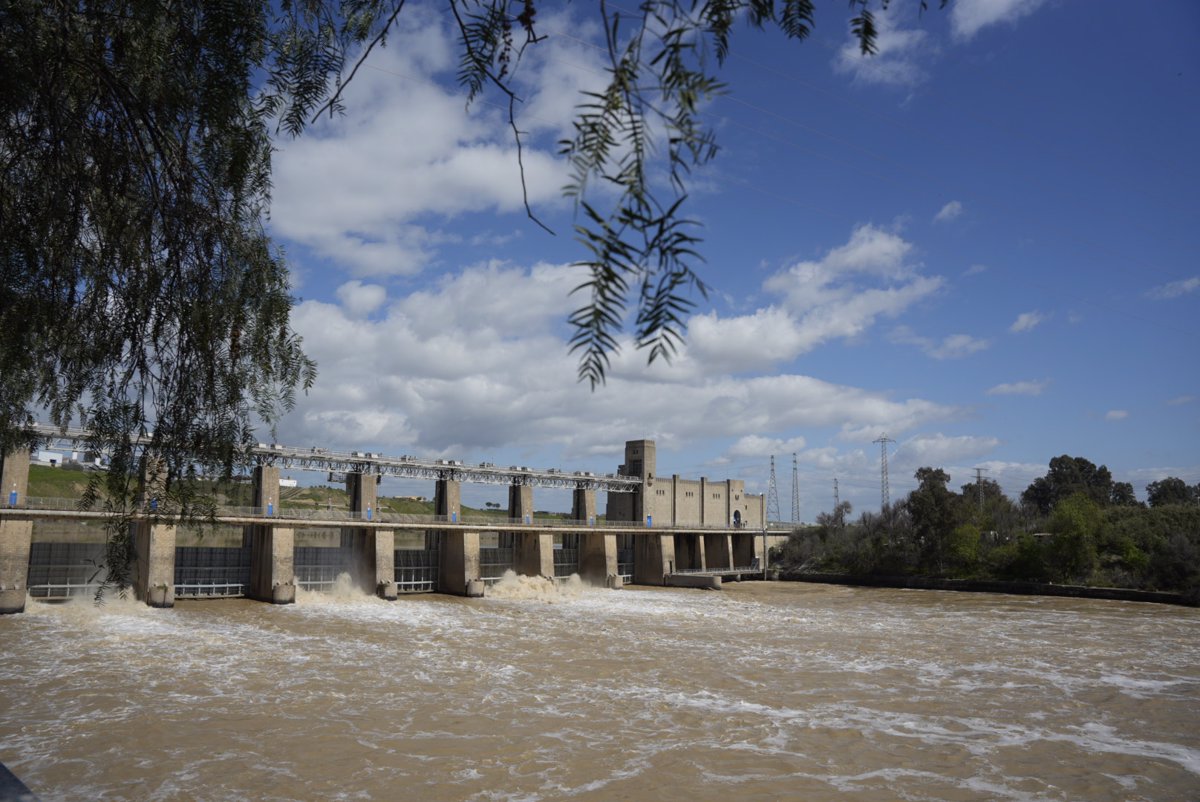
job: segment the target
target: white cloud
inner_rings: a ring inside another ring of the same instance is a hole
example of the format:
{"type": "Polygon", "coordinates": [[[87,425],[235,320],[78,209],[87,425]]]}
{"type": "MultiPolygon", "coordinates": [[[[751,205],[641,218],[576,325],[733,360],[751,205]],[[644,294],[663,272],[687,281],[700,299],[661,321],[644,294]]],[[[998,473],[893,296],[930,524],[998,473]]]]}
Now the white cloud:
{"type": "MultiPolygon", "coordinates": [[[[273,234],[304,246],[356,277],[412,275],[433,259],[448,236],[439,228],[461,213],[523,211],[521,172],[505,112],[482,101],[468,109],[453,80],[456,44],[441,15],[417,7],[401,16],[402,26],[386,49],[377,50],[346,91],[347,115],[319,120],[300,139],[277,139],[272,176],[274,185],[270,224],[273,234]]],[[[571,50],[570,64],[598,65],[598,55],[578,41],[564,38],[533,49],[521,68],[518,88],[527,100],[517,112],[524,132],[524,183],[533,206],[561,205],[567,165],[555,152],[553,140],[565,132],[578,101],[577,91],[604,78],[586,69],[563,68],[559,57],[571,50]],[[551,58],[557,58],[554,69],[538,68],[551,58]]]]}
{"type": "Polygon", "coordinates": [[[785,440],[776,438],[769,438],[756,435],[748,435],[740,438],[728,451],[728,456],[732,458],[747,457],[761,457],[765,455],[782,455],[801,451],[806,444],[805,437],[796,437],[785,440]]]}
{"type": "Polygon", "coordinates": [[[803,437],[771,434],[815,428],[832,429],[841,439],[860,442],[884,430],[897,434],[962,415],[959,409],[919,398],[891,399],[885,394],[792,374],[736,377],[727,372],[704,369],[686,349],[676,363],[645,368],[644,356],[625,339],[606,386],[594,393],[573,381],[576,365],[561,331],[564,298],[579,279],[576,269],[546,264],[524,269],[490,263],[447,276],[433,288],[392,302],[382,317],[355,318],[342,306],[309,300],[297,306],[292,321],[322,371],[317,384],[281,424],[281,442],[335,443],[344,448],[365,446],[390,453],[455,454],[461,458],[505,448],[529,450],[552,447],[565,456],[615,452],[625,437],[654,436],[662,450],[711,438],[743,438],[748,430],[777,440],[781,452],[802,448],[803,437]]]}
{"type": "Polygon", "coordinates": [[[975,338],[965,334],[954,334],[946,337],[927,353],[935,359],[945,359],[960,358],[984,350],[990,346],[990,340],[975,338]]]}
{"type": "Polygon", "coordinates": [[[947,436],[940,433],[918,435],[905,441],[897,447],[894,457],[900,465],[944,467],[957,461],[981,456],[996,448],[1000,441],[994,437],[968,436],[947,436]]]}
{"type": "Polygon", "coordinates": [[[1031,331],[1047,318],[1038,311],[1020,313],[1017,318],[1009,328],[1010,332],[1017,333],[1031,331]]]}
{"type": "Polygon", "coordinates": [[[1170,399],[1166,402],[1168,405],[1175,406],[1183,405],[1191,403],[1196,400],[1196,396],[1190,395],[1183,395],[1170,399]]]}
{"type": "Polygon", "coordinates": [[[343,284],[337,288],[336,294],[345,309],[353,316],[360,317],[368,315],[380,308],[386,300],[387,295],[386,290],[383,286],[372,284],[364,284],[356,279],[343,284]]]}
{"type": "Polygon", "coordinates": [[[1129,415],[1128,410],[1116,409],[1108,411],[1105,415],[1105,420],[1110,421],[1117,421],[1126,419],[1129,415]]]}
{"type": "Polygon", "coordinates": [[[956,200],[952,200],[943,206],[933,219],[934,223],[952,221],[961,215],[963,211],[963,207],[962,203],[956,200]]]}
{"type": "Polygon", "coordinates": [[[1154,287],[1146,291],[1145,296],[1154,300],[1167,300],[1185,295],[1200,289],[1200,276],[1190,277],[1191,278],[1176,281],[1154,287]]]}
{"type": "Polygon", "coordinates": [[[779,302],[746,315],[721,317],[714,311],[694,316],[689,322],[687,345],[676,366],[676,372],[690,370],[736,372],[764,369],[793,359],[831,340],[856,338],[868,330],[881,317],[894,317],[941,288],[943,278],[920,275],[910,257],[914,247],[899,235],[871,225],[855,227],[847,243],[830,249],[821,259],[800,262],[766,279],[764,289],[781,297],[779,302]]]}
{"type": "Polygon", "coordinates": [[[982,29],[988,26],[1001,23],[1015,24],[1017,20],[1032,13],[1045,4],[1046,0],[956,0],[951,9],[951,26],[954,36],[961,40],[970,40],[982,29]]]}
{"type": "Polygon", "coordinates": [[[900,12],[895,7],[903,4],[897,3],[888,11],[880,11],[874,15],[877,29],[876,54],[862,55],[857,37],[849,36],[833,61],[834,72],[850,75],[856,82],[899,87],[912,87],[924,81],[928,73],[922,65],[938,53],[925,30],[900,28],[896,22],[900,12]]]}
{"type": "Polygon", "coordinates": [[[1017,395],[1038,396],[1042,394],[1049,384],[1049,379],[1039,381],[1022,381],[1010,383],[1004,383],[991,387],[986,391],[986,395],[1017,395]]]}
{"type": "Polygon", "coordinates": [[[973,264],[962,274],[965,276],[970,276],[980,274],[987,271],[989,268],[985,265],[976,263],[978,264],[973,264]]]}
{"type": "Polygon", "coordinates": [[[892,343],[918,346],[926,355],[939,360],[961,358],[988,348],[991,344],[990,340],[976,338],[966,334],[951,334],[938,341],[917,334],[907,326],[897,326],[889,334],[889,339],[892,343]]]}

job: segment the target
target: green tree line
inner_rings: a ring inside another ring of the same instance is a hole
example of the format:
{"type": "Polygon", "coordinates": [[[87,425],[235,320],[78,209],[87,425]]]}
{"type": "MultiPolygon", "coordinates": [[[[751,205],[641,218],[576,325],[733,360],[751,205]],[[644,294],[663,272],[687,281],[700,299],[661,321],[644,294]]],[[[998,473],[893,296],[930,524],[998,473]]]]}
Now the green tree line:
{"type": "Polygon", "coordinates": [[[1114,481],[1108,469],[1083,458],[1064,455],[1051,459],[1047,473],[1031,482],[1016,502],[1005,495],[996,481],[984,478],[962,485],[957,493],[950,486],[950,475],[940,468],[922,467],[915,472],[918,488],[880,513],[866,512],[849,522],[850,504],[818,516],[816,526],[796,530],[774,555],[774,561],[786,570],[874,576],[922,576],[934,578],[985,579],[1071,584],[1178,592],[1200,602],[1200,484],[1190,485],[1174,476],[1148,484],[1145,503],[1138,500],[1130,483],[1114,481]]]}

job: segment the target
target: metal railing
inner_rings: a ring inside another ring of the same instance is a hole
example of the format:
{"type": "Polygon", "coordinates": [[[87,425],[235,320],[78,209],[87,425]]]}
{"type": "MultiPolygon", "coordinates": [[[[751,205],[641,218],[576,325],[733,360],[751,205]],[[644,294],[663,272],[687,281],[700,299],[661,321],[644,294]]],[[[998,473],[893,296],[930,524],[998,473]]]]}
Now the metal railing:
{"type": "Polygon", "coordinates": [[[30,596],[34,598],[53,600],[65,600],[78,596],[93,596],[100,587],[100,583],[94,582],[78,582],[66,581],[64,582],[45,583],[34,585],[28,585],[27,590],[30,596]]]}
{"type": "Polygon", "coordinates": [[[236,598],[245,596],[245,588],[248,583],[235,582],[233,583],[217,583],[175,584],[175,598],[236,598]]]}
{"type": "Polygon", "coordinates": [[[439,553],[437,549],[416,550],[412,549],[396,549],[395,555],[394,579],[398,593],[413,593],[432,592],[437,591],[440,567],[439,553]]]}
{"type": "Polygon", "coordinates": [[[718,567],[696,568],[674,568],[672,573],[677,574],[738,574],[761,573],[762,569],[757,558],[756,558],[752,564],[747,566],[737,566],[730,568],[718,567]]]}
{"type": "MultiPolygon", "coordinates": [[[[483,515],[440,515],[385,512],[375,509],[368,511],[351,511],[343,509],[322,509],[318,507],[295,507],[286,503],[274,503],[267,506],[249,506],[227,505],[216,508],[216,517],[239,518],[281,518],[295,520],[313,520],[337,522],[360,521],[409,524],[439,524],[444,523],[474,526],[492,530],[519,529],[523,527],[588,529],[625,528],[667,529],[680,528],[753,533],[762,530],[717,523],[686,523],[602,520],[598,519],[580,520],[551,516],[530,516],[523,518],[507,518],[483,515]]],[[[16,508],[52,511],[80,511],[78,499],[24,496],[19,499],[16,508]]],[[[167,517],[174,512],[165,504],[152,508],[148,504],[144,512],[155,512],[167,517]]],[[[772,531],[787,526],[773,522],[769,525],[772,531]]],[[[7,499],[0,499],[0,508],[8,509],[7,499]]],[[[97,514],[103,510],[93,509],[97,514]]]]}

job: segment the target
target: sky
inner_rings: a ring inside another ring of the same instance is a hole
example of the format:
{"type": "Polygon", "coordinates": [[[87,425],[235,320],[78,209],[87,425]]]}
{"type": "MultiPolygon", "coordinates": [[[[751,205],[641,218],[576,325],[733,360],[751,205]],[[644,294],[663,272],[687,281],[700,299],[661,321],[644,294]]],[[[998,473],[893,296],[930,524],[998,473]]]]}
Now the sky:
{"type": "MultiPolygon", "coordinates": [[[[580,302],[568,294],[583,279],[573,206],[561,193],[568,171],[554,144],[568,134],[580,91],[601,86],[605,77],[595,5],[539,3],[538,31],[547,37],[517,65],[528,201],[553,236],[526,218],[514,145],[502,98],[487,94],[469,107],[456,79],[456,43],[442,5],[409,3],[385,49],[377,49],[346,91],[346,114],[321,120],[299,138],[277,137],[269,231],[288,255],[297,299],[292,322],[320,371],[316,385],[277,428],[279,443],[602,472],[616,470],[626,439],[656,439],[659,475],[743,479],[749,492],[766,493],[774,455],[781,520],[791,520],[794,463],[802,522],[832,508],[834,482],[856,512],[879,510],[881,437],[887,435],[890,499],[905,497],[920,466],[942,467],[956,489],[982,471],[1013,499],[1061,453],[1105,464],[1144,499],[1146,484],[1169,475],[1200,482],[1200,153],[1200,6],[1191,0],[1146,3],[1075,0],[962,0],[919,14],[915,0],[895,0],[880,18],[879,54],[861,58],[850,39],[845,3],[819,4],[814,34],[802,43],[737,25],[722,77],[728,92],[702,108],[721,145],[717,158],[692,176],[685,213],[697,221],[709,298],[697,297],[684,345],[670,364],[649,364],[626,334],[603,387],[577,383],[566,318],[580,302]]],[[[463,503],[505,502],[504,488],[467,486],[463,503]]],[[[569,509],[569,494],[538,490],[538,509],[569,509]]],[[[388,479],[380,492],[431,495],[432,487],[388,479]]]]}

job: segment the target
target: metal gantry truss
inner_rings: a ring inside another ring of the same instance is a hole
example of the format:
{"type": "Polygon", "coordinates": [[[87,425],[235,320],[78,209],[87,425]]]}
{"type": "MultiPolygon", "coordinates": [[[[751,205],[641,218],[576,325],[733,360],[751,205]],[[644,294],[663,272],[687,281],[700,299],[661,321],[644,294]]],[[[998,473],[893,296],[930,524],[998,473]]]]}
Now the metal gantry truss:
{"type": "MultiPolygon", "coordinates": [[[[642,485],[641,477],[578,471],[569,472],[554,468],[537,470],[524,466],[501,467],[489,462],[468,465],[458,460],[430,459],[406,455],[396,457],[374,452],[340,452],[318,447],[295,447],[278,444],[259,443],[249,449],[249,457],[254,463],[295,470],[315,471],[330,474],[358,473],[411,479],[448,480],[473,483],[593,490],[611,493],[634,492],[642,485]]],[[[51,426],[37,425],[33,430],[49,445],[79,450],[87,443],[87,430],[69,428],[64,431],[51,426]]],[[[147,445],[149,438],[139,438],[134,445],[147,445]]]]}

